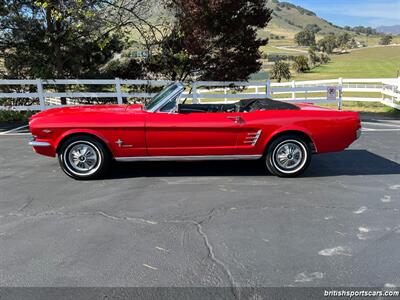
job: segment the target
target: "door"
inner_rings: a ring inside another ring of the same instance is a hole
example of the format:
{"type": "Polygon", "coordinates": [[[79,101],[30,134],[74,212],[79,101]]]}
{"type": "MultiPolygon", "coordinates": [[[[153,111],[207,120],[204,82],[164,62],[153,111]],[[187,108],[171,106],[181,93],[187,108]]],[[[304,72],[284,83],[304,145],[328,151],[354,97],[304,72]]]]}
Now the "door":
{"type": "Polygon", "coordinates": [[[241,129],[237,139],[237,150],[239,155],[261,155],[265,152],[266,139],[275,131],[287,123],[287,117],[285,117],[285,112],[280,111],[259,110],[255,111],[249,112],[241,114],[242,123],[241,121],[241,129]]]}
{"type": "Polygon", "coordinates": [[[241,126],[240,117],[241,113],[214,112],[178,113],[167,113],[157,112],[146,114],[146,140],[149,156],[185,156],[228,155],[235,155],[237,152],[236,146],[238,134],[241,126]]]}

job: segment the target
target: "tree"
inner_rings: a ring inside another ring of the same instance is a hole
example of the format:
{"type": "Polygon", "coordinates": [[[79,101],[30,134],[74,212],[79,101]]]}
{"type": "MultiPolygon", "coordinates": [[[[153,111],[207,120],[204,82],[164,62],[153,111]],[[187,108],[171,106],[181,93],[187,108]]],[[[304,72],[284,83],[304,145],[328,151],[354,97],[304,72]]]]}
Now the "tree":
{"type": "MultiPolygon", "coordinates": [[[[107,35],[101,40],[96,38],[92,35],[96,21],[93,17],[99,9],[94,2],[87,0],[66,0],[62,1],[52,0],[41,1],[5,0],[0,3],[0,59],[4,61],[5,72],[4,77],[25,78],[58,78],[97,77],[99,67],[112,57],[113,53],[122,50],[115,36],[107,35]]],[[[59,86],[59,92],[65,91],[65,86],[59,86]]],[[[61,99],[62,104],[66,104],[66,99],[61,99]]]]}
{"type": "Polygon", "coordinates": [[[345,27],[346,30],[350,30],[355,32],[359,34],[366,34],[367,36],[371,35],[375,35],[378,34],[377,30],[370,27],[358,26],[352,28],[348,27],[345,27]]]}
{"type": "Polygon", "coordinates": [[[272,11],[266,7],[264,0],[174,0],[170,0],[169,7],[174,14],[175,20],[171,33],[162,39],[160,49],[152,54],[150,69],[155,73],[159,72],[174,80],[182,80],[188,78],[204,80],[247,80],[251,74],[260,70],[261,66],[259,60],[261,56],[260,47],[267,44],[268,40],[258,38],[258,30],[265,27],[271,19],[272,11]]]}
{"type": "Polygon", "coordinates": [[[308,30],[303,30],[295,35],[295,42],[300,46],[311,46],[316,44],[315,35],[316,34],[312,31],[308,30]]]}
{"type": "Polygon", "coordinates": [[[348,48],[353,49],[358,47],[358,44],[355,38],[353,36],[350,41],[348,43],[348,48]]]}
{"type": "Polygon", "coordinates": [[[297,56],[294,60],[293,66],[294,70],[298,73],[303,73],[309,70],[310,70],[310,66],[309,66],[307,57],[303,56],[297,56]]]}
{"type": "MultiPolygon", "coordinates": [[[[106,0],[38,0],[34,1],[16,0],[1,0],[0,5],[0,58],[3,62],[5,68],[3,76],[10,78],[96,78],[131,74],[143,70],[139,67],[127,69],[121,64],[110,64],[111,68],[102,67],[109,62],[112,57],[123,49],[122,36],[116,31],[127,24],[133,28],[140,28],[138,24],[145,22],[144,17],[136,10],[143,9],[141,0],[133,0],[124,6],[122,4],[117,8],[106,0]],[[131,11],[129,17],[125,15],[127,10],[131,11]],[[132,12],[136,12],[135,17],[132,12]]],[[[65,86],[56,86],[59,92],[65,92],[65,86]]],[[[130,61],[129,66],[136,66],[134,62],[130,61]]],[[[64,105],[67,100],[62,98],[61,101],[64,105]]]]}
{"type": "Polygon", "coordinates": [[[65,0],[60,2],[55,0],[30,2],[17,0],[2,1],[0,20],[2,34],[0,36],[0,56],[3,60],[9,77],[26,78],[40,78],[91,77],[98,73],[98,67],[112,57],[113,53],[121,50],[121,46],[115,36],[107,35],[100,40],[93,36],[95,21],[92,17],[96,14],[98,7],[91,1],[65,0]]]}
{"type": "Polygon", "coordinates": [[[390,45],[393,39],[394,38],[390,35],[386,35],[382,36],[382,37],[379,42],[380,45],[390,45]]]}
{"type": "Polygon", "coordinates": [[[318,44],[318,48],[322,51],[328,54],[332,54],[334,50],[337,46],[337,40],[335,36],[333,35],[328,35],[323,38],[324,39],[319,40],[318,44]]]}
{"type": "Polygon", "coordinates": [[[276,61],[271,71],[271,79],[275,79],[279,82],[283,81],[281,80],[284,79],[289,80],[291,77],[290,67],[288,63],[283,62],[279,61],[276,61]]]}
{"type": "Polygon", "coordinates": [[[320,58],[322,63],[325,64],[329,63],[331,60],[331,59],[327,54],[323,53],[322,53],[320,58]]]}
{"type": "Polygon", "coordinates": [[[348,47],[351,40],[351,35],[349,33],[345,32],[346,33],[340,34],[337,38],[337,47],[344,49],[348,47]]]}
{"type": "Polygon", "coordinates": [[[308,51],[308,57],[309,65],[313,67],[320,63],[320,58],[315,51],[315,49],[314,48],[310,48],[308,51]]]}
{"type": "Polygon", "coordinates": [[[307,24],[305,28],[305,30],[307,30],[313,32],[315,34],[316,34],[322,30],[320,26],[316,24],[307,24]]]}

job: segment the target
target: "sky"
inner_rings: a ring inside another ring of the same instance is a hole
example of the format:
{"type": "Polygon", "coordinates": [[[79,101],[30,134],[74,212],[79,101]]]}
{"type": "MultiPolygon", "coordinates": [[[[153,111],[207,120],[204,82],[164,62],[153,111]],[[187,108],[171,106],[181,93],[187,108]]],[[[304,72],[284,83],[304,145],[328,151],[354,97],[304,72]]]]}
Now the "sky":
{"type": "Polygon", "coordinates": [[[342,26],[348,25],[353,26],[361,25],[375,27],[383,25],[385,26],[392,25],[400,25],[400,0],[280,0],[299,5],[314,12],[319,16],[337,25],[342,26]]]}

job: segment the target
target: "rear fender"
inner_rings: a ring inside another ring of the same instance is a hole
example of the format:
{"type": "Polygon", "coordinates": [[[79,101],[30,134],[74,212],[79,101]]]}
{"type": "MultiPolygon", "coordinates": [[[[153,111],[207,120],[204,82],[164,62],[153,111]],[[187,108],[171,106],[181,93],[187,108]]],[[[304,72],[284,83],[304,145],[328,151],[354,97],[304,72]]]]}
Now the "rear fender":
{"type": "Polygon", "coordinates": [[[314,148],[315,152],[317,152],[318,146],[315,142],[315,140],[312,133],[307,129],[303,127],[299,126],[287,126],[285,127],[281,127],[278,129],[270,133],[270,135],[266,137],[264,144],[264,149],[266,149],[266,148],[271,141],[277,136],[286,132],[290,133],[291,132],[296,132],[301,133],[307,135],[313,144],[315,149],[314,148]]]}

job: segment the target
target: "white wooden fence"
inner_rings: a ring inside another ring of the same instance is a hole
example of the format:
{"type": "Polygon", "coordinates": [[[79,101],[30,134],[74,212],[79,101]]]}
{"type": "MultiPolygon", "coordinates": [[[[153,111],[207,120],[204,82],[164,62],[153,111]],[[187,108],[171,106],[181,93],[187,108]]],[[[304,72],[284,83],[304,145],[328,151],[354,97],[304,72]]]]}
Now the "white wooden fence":
{"type": "MultiPolygon", "coordinates": [[[[301,81],[293,81],[280,83],[262,82],[197,82],[191,83],[191,89],[185,92],[185,98],[192,99],[193,103],[211,102],[227,103],[249,98],[264,98],[268,97],[273,99],[291,102],[326,103],[337,103],[339,110],[342,105],[342,101],[356,101],[379,102],[400,110],[400,78],[349,79],[340,78],[329,80],[301,81]],[[335,93],[328,94],[328,90],[335,93]]],[[[0,80],[0,91],[3,86],[8,86],[8,92],[0,92],[0,109],[25,110],[43,110],[49,108],[61,106],[60,98],[67,98],[67,105],[74,105],[79,104],[77,99],[88,98],[97,98],[107,100],[114,99],[114,103],[123,104],[125,99],[144,99],[152,97],[154,93],[138,92],[129,92],[129,87],[135,87],[139,90],[144,90],[145,86],[166,86],[172,81],[122,80],[117,78],[112,80],[43,80],[39,79],[33,80],[0,80]],[[67,86],[83,87],[89,85],[108,87],[112,91],[100,92],[78,92],[74,91],[60,92],[55,91],[57,86],[64,86],[65,91],[67,86]],[[33,105],[3,105],[4,100],[22,99],[34,99],[33,105]],[[23,87],[30,87],[30,92],[22,91],[23,87]]]]}

